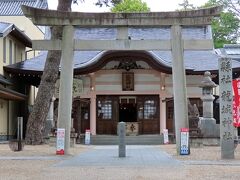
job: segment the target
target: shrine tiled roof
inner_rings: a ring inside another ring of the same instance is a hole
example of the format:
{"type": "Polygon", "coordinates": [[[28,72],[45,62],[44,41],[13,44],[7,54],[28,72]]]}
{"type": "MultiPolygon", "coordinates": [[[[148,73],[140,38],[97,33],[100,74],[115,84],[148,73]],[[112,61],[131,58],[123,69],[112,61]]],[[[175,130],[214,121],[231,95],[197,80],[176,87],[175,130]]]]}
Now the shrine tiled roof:
{"type": "Polygon", "coordinates": [[[236,60],[240,62],[240,44],[225,44],[223,48],[228,56],[234,60],[236,60]]]}
{"type": "Polygon", "coordinates": [[[0,3],[0,16],[23,16],[23,13],[21,9],[21,5],[25,5],[30,6],[37,8],[46,9],[48,7],[47,0],[1,0],[0,3]]]}
{"type": "MultiPolygon", "coordinates": [[[[193,73],[201,73],[207,70],[210,71],[218,71],[218,60],[220,56],[216,53],[214,49],[210,49],[208,50],[197,50],[199,51],[188,50],[184,51],[184,62],[186,70],[190,71],[193,73]]],[[[111,53],[116,53],[116,51],[74,51],[74,67],[75,71],[80,71],[88,67],[93,66],[107,55],[111,53]]],[[[45,60],[46,60],[47,52],[41,52],[40,56],[15,64],[4,67],[7,72],[17,72],[21,71],[28,72],[36,72],[40,73],[43,71],[45,60]]],[[[97,40],[105,39],[112,40],[116,39],[116,29],[112,28],[77,28],[75,32],[75,39],[99,39],[97,40]]],[[[170,39],[170,27],[164,28],[129,28],[129,35],[131,39],[170,39]]],[[[150,58],[158,65],[170,71],[171,71],[172,58],[171,51],[160,51],[141,51],[150,58]]],[[[183,28],[182,35],[183,39],[212,39],[211,27],[189,27],[183,28]]],[[[240,68],[240,62],[233,60],[233,68],[240,68]]],[[[120,50],[118,54],[122,53],[120,50]]]]}

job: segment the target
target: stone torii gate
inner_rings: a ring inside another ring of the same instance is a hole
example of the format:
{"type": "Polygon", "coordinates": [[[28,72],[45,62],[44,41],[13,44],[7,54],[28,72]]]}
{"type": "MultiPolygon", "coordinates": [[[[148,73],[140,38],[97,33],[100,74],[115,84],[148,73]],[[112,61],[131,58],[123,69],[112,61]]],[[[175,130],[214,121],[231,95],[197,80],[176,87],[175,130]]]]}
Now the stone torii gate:
{"type": "Polygon", "coordinates": [[[32,8],[33,7],[22,6],[22,9],[26,17],[30,18],[35,25],[52,26],[63,26],[63,35],[62,40],[40,40],[33,41],[33,49],[38,50],[62,50],[60,84],[59,102],[58,127],[61,128],[65,128],[66,132],[65,139],[65,151],[68,155],[70,144],[70,126],[71,122],[72,94],[73,70],[73,54],[75,50],[88,50],[92,51],[99,50],[168,50],[172,51],[173,88],[174,96],[174,104],[175,126],[177,150],[179,154],[180,146],[180,128],[188,127],[188,116],[186,92],[186,81],[183,54],[184,50],[209,50],[213,49],[213,44],[212,39],[206,40],[183,40],[181,33],[181,26],[197,26],[210,25],[212,17],[219,16],[222,9],[221,7],[216,7],[190,11],[168,12],[134,13],[91,13],[69,12],[63,12],[51,10],[47,10],[32,8]],[[142,27],[146,28],[151,27],[162,27],[171,26],[171,40],[128,40],[128,27],[142,27]],[[92,27],[90,28],[102,27],[117,28],[117,35],[116,40],[74,40],[74,26],[83,27],[92,27]]]}

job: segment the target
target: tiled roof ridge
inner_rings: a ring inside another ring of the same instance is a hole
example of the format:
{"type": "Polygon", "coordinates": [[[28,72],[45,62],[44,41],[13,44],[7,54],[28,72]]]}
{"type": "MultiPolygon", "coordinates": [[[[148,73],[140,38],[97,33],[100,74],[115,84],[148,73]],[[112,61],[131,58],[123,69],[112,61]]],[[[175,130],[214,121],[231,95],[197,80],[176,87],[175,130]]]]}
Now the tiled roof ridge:
{"type": "Polygon", "coordinates": [[[45,0],[1,0],[2,2],[6,2],[17,1],[47,1],[45,0]]]}

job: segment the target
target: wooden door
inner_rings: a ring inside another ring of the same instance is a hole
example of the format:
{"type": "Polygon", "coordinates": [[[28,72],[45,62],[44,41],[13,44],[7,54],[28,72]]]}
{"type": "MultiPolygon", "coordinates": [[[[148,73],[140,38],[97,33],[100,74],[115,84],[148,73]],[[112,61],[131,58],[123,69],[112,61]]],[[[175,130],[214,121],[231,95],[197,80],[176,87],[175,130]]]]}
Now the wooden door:
{"type": "Polygon", "coordinates": [[[169,133],[173,133],[175,132],[174,119],[174,107],[173,98],[169,99],[166,99],[166,128],[167,128],[169,133]]]}
{"type": "Polygon", "coordinates": [[[84,100],[82,101],[81,102],[81,107],[80,111],[81,117],[81,133],[85,133],[86,129],[90,129],[90,101],[89,99],[85,99],[85,102],[84,100]]]}
{"type": "Polygon", "coordinates": [[[118,114],[118,96],[97,96],[97,102],[96,100],[97,106],[96,104],[97,109],[97,113],[96,111],[97,117],[97,134],[117,134],[117,130],[118,114]]]}
{"type": "Polygon", "coordinates": [[[88,99],[81,99],[77,98],[79,99],[74,99],[73,103],[72,110],[73,126],[75,130],[78,134],[85,133],[86,128],[87,129],[90,129],[90,100],[88,99]]]}
{"type": "Polygon", "coordinates": [[[159,134],[160,128],[159,106],[159,96],[155,96],[149,95],[151,96],[138,96],[137,99],[137,110],[138,114],[139,130],[139,134],[159,134]]]}

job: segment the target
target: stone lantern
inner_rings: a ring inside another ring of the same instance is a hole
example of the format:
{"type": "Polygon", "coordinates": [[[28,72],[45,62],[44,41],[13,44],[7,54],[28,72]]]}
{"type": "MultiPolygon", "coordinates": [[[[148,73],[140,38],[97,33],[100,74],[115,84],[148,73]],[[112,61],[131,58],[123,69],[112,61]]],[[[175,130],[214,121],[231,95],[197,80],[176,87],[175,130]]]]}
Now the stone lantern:
{"type": "Polygon", "coordinates": [[[214,89],[217,85],[212,81],[211,74],[208,70],[204,74],[203,80],[201,82],[200,86],[202,89],[202,96],[201,98],[203,102],[203,116],[200,120],[199,125],[200,130],[201,128],[201,132],[203,136],[204,137],[219,137],[219,125],[216,124],[216,120],[213,117],[213,102],[214,98],[213,93],[213,87],[214,89]]]}
{"type": "MultiPolygon", "coordinates": [[[[204,77],[202,81],[200,86],[202,89],[202,96],[201,98],[203,102],[203,118],[213,118],[213,102],[214,98],[213,93],[213,87],[214,89],[217,85],[212,81],[211,77],[211,73],[208,71],[207,70],[204,74],[204,77]]],[[[215,122],[215,119],[211,119],[214,120],[215,122]]]]}

